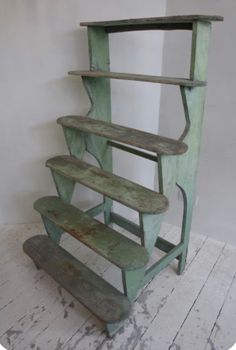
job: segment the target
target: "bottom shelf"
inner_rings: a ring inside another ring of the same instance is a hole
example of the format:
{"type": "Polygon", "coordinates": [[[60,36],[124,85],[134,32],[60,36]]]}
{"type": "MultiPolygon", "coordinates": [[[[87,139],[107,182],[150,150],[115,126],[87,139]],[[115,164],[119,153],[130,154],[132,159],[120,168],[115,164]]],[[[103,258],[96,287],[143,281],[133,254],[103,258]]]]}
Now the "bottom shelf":
{"type": "Polygon", "coordinates": [[[127,297],[126,297],[116,289],[76,259],[64,249],[55,243],[45,235],[37,235],[25,241],[23,245],[23,249],[27,255],[29,255],[37,266],[45,270],[50,275],[64,288],[69,292],[80,302],[92,312],[93,314],[106,323],[111,324],[120,322],[127,318],[131,309],[131,304],[127,297]]]}

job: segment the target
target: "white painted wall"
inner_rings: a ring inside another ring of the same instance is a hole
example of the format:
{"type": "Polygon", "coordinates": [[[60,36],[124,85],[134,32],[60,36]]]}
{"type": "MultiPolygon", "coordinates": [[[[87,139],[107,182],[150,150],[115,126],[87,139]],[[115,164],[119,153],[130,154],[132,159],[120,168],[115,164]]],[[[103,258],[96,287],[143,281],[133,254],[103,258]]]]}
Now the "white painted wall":
{"type": "MultiPolygon", "coordinates": [[[[0,195],[0,223],[13,223],[39,221],[39,217],[32,209],[33,201],[41,196],[55,192],[49,170],[44,167],[45,159],[58,154],[67,153],[61,129],[55,124],[56,117],[67,114],[86,113],[89,107],[89,102],[80,80],[67,77],[67,70],[88,68],[87,38],[85,29],[80,29],[78,23],[87,20],[102,20],[135,17],[160,16],[165,14],[165,0],[150,0],[145,3],[141,0],[8,0],[0,0],[0,36],[1,58],[0,71],[1,129],[0,148],[1,170],[0,195]]],[[[113,121],[154,132],[158,126],[160,86],[139,83],[114,81],[112,85],[113,101],[113,121]]],[[[125,71],[160,74],[163,39],[163,33],[135,33],[119,34],[111,36],[111,47],[112,69],[119,71],[125,71]]],[[[127,155],[115,152],[114,171],[153,188],[154,165],[144,160],[135,160],[127,155]]],[[[79,191],[81,200],[94,197],[87,190],[79,191]]]]}
{"type": "MultiPolygon", "coordinates": [[[[207,100],[205,110],[202,143],[198,177],[197,194],[198,202],[195,209],[192,228],[197,232],[209,235],[218,239],[236,244],[236,220],[235,207],[236,187],[235,183],[236,175],[236,164],[235,160],[236,142],[235,132],[236,128],[236,120],[235,113],[236,109],[235,94],[236,66],[236,47],[234,41],[236,34],[235,16],[236,10],[236,2],[232,0],[223,1],[211,0],[181,0],[175,1],[167,0],[167,15],[186,14],[216,14],[225,16],[225,21],[218,24],[213,23],[209,62],[208,77],[207,100]]],[[[165,35],[165,39],[163,63],[163,74],[188,76],[190,44],[190,33],[172,32],[165,35]]],[[[160,116],[160,127],[162,134],[173,135],[180,135],[179,121],[183,126],[183,111],[178,89],[163,86],[162,93],[160,116]]],[[[172,223],[179,223],[180,211],[174,209],[178,201],[174,195],[172,202],[172,209],[166,220],[172,223]]]]}

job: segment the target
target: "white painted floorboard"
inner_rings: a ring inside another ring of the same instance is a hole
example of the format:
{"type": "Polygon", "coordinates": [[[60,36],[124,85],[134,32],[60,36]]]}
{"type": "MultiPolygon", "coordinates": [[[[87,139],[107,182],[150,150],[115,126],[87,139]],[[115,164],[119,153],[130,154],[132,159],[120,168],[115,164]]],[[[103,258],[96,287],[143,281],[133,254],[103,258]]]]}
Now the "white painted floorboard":
{"type": "MultiPolygon", "coordinates": [[[[0,230],[0,344],[8,350],[146,350],[228,350],[236,341],[236,248],[195,233],[191,235],[187,264],[184,274],[179,277],[176,273],[176,262],[174,262],[156,277],[143,289],[134,305],[132,314],[123,327],[112,339],[108,339],[103,329],[103,324],[92,315],[67,292],[59,287],[57,283],[41,270],[37,270],[31,260],[22,252],[22,244],[24,240],[34,235],[44,232],[42,225],[36,224],[2,226],[0,230]]],[[[118,269],[69,236],[65,234],[61,245],[88,266],[118,288],[121,289],[121,275],[118,269]]],[[[178,242],[180,235],[179,228],[164,224],[161,235],[174,243],[178,242]]],[[[164,254],[157,250],[152,259],[160,258],[164,254]]]]}

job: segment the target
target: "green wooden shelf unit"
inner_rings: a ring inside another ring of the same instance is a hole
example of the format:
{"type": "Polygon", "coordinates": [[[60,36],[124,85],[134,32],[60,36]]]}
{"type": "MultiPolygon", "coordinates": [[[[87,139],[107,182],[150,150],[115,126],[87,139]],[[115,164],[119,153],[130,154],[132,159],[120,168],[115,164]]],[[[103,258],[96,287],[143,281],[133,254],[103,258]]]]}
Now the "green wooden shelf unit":
{"type": "Polygon", "coordinates": [[[70,71],[70,75],[81,77],[91,102],[91,109],[86,116],[70,116],[60,117],[57,121],[62,127],[70,155],[58,156],[48,160],[45,165],[50,169],[59,196],[50,196],[41,198],[35,202],[34,207],[41,215],[48,235],[37,235],[24,242],[23,249],[33,260],[36,266],[46,271],[104,323],[109,337],[117,331],[128,317],[139,291],[158,273],[175,259],[178,261],[178,274],[184,271],[188,247],[193,207],[197,167],[199,153],[206,86],[206,80],[210,34],[212,21],[223,21],[221,16],[190,15],[186,16],[160,17],[100,22],[80,23],[87,27],[89,48],[90,71],[70,71]],[[190,73],[189,78],[179,78],[110,72],[109,67],[109,33],[142,30],[192,30],[192,39],[190,73]],[[181,136],[176,140],[119,125],[112,123],[110,79],[130,80],[153,83],[168,84],[179,86],[183,102],[186,124],[181,136]],[[63,232],[67,232],[100,255],[122,270],[123,294],[73,257],[59,245],[63,232]],[[156,162],[158,170],[159,192],[154,191],[112,173],[112,151],[113,147],[156,162]],[[158,236],[165,212],[168,210],[168,200],[175,186],[179,187],[183,196],[183,209],[181,241],[175,245],[158,236]],[[70,204],[76,182],[104,195],[102,203],[84,212],[70,204]],[[133,209],[139,213],[139,226],[113,211],[113,200],[133,209]],[[111,228],[112,222],[129,231],[140,239],[139,244],[111,228]],[[166,253],[160,260],[149,267],[148,262],[154,248],[158,248],[166,253]],[[100,167],[89,164],[82,160],[86,151],[93,155],[99,163],[100,167]],[[104,224],[98,221],[93,217],[104,212],[104,224]]]}

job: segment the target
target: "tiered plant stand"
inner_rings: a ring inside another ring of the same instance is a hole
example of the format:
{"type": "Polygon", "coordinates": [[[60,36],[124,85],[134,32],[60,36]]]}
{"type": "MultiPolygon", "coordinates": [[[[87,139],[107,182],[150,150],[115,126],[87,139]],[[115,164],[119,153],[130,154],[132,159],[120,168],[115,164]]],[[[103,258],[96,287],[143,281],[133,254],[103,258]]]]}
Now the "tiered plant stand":
{"type": "Polygon", "coordinates": [[[187,254],[194,199],[195,183],[201,135],[203,111],[204,105],[209,42],[212,21],[221,21],[223,17],[213,16],[193,15],[87,23],[81,23],[88,28],[90,71],[73,71],[68,74],[82,77],[85,88],[90,98],[92,107],[87,116],[68,116],[59,118],[57,122],[62,126],[70,155],[58,156],[48,160],[45,164],[51,171],[59,197],[43,197],[35,202],[34,208],[41,214],[48,236],[42,235],[32,237],[24,243],[24,250],[33,260],[37,266],[43,268],[62,286],[105,323],[108,334],[112,334],[121,327],[128,315],[139,290],[174,259],[178,259],[178,272],[183,273],[187,254]],[[109,33],[141,30],[192,30],[192,41],[190,77],[186,79],[135,74],[115,73],[109,71],[109,33]],[[110,79],[118,79],[175,85],[180,87],[185,114],[186,126],[180,138],[175,140],[111,123],[111,102],[110,79]],[[73,257],[58,244],[64,230],[121,269],[124,293],[120,292],[73,257]],[[112,146],[158,163],[159,192],[153,191],[112,173],[112,146]],[[158,236],[164,213],[168,208],[168,199],[176,184],[180,189],[183,196],[184,206],[181,241],[175,245],[158,236]],[[76,182],[81,184],[102,194],[104,202],[84,212],[70,204],[76,182]],[[113,200],[139,212],[139,226],[112,211],[113,200]],[[140,237],[140,244],[135,243],[110,227],[109,223],[114,223],[140,237]],[[167,254],[153,265],[147,268],[150,255],[156,246],[167,254]],[[91,153],[98,161],[100,168],[89,164],[82,160],[85,151],[91,153]],[[94,219],[99,213],[104,213],[104,224],[94,219]]]}

